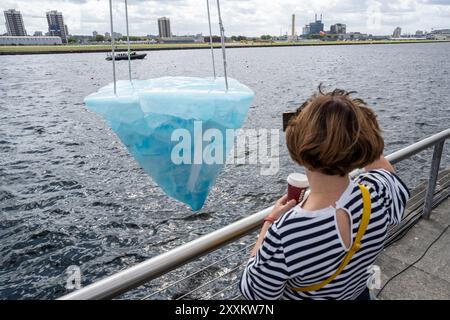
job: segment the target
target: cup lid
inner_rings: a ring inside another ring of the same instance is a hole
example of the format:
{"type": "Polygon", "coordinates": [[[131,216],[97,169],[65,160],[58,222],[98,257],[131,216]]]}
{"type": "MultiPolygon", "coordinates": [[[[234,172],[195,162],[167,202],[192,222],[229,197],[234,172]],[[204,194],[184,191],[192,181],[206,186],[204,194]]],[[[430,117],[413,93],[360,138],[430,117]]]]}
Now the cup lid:
{"type": "Polygon", "coordinates": [[[294,174],[290,174],[287,180],[287,181],[291,186],[299,188],[305,188],[309,187],[309,182],[307,177],[305,174],[297,173],[292,173],[294,174]]]}

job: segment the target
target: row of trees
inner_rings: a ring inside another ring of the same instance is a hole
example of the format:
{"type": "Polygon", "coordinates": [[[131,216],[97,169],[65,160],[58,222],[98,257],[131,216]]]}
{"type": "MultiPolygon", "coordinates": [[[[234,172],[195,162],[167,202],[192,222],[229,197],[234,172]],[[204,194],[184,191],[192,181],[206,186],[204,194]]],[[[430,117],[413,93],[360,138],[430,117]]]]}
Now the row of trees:
{"type": "MultiPolygon", "coordinates": [[[[98,34],[89,41],[94,42],[98,42],[111,41],[111,39],[110,38],[106,38],[104,35],[98,34]]],[[[231,39],[233,41],[245,41],[249,40],[249,38],[245,36],[239,35],[237,36],[232,36],[231,39]]],[[[144,41],[149,39],[146,37],[130,36],[130,41],[144,41]]],[[[270,35],[262,35],[260,38],[263,40],[270,40],[274,38],[270,35]]],[[[69,38],[68,41],[70,43],[74,43],[78,41],[74,38],[69,38]]],[[[214,42],[220,42],[220,37],[216,36],[213,37],[214,42]]],[[[127,37],[125,36],[120,37],[122,38],[116,39],[119,40],[126,41],[127,37]]],[[[209,37],[205,37],[205,42],[209,42],[209,37]]]]}
{"type": "MultiPolygon", "coordinates": [[[[103,35],[102,35],[99,34],[94,37],[93,37],[88,41],[93,42],[110,42],[112,38],[108,37],[108,38],[103,35]]],[[[130,41],[145,41],[149,39],[146,37],[130,36],[130,41]]],[[[68,43],[74,44],[73,43],[78,43],[78,41],[76,38],[72,37],[69,38],[68,39],[68,43]]],[[[125,36],[123,36],[119,38],[115,40],[118,40],[127,41],[127,37],[125,36]]]]}
{"type": "MultiPolygon", "coordinates": [[[[109,36],[108,38],[103,35],[98,34],[89,41],[94,42],[98,42],[111,41],[111,39],[109,36]]],[[[147,37],[130,36],[130,41],[141,41],[148,40],[147,37]]],[[[127,36],[123,36],[115,40],[120,40],[125,41],[127,40],[127,36]]]]}
{"type": "MultiPolygon", "coordinates": [[[[233,41],[246,41],[250,39],[248,38],[248,37],[240,35],[236,36],[232,36],[231,39],[233,41]]],[[[259,38],[262,40],[270,40],[274,38],[270,35],[263,35],[259,38]]],[[[255,39],[253,38],[249,38],[251,39],[255,39]]]]}
{"type": "Polygon", "coordinates": [[[247,37],[246,36],[242,36],[241,35],[237,36],[232,36],[231,39],[233,41],[247,41],[247,37]]]}
{"type": "Polygon", "coordinates": [[[271,40],[273,37],[270,35],[263,35],[259,38],[261,38],[261,40],[271,40]]]}
{"type": "MultiPolygon", "coordinates": [[[[333,40],[338,40],[338,35],[332,35],[326,34],[328,35],[310,35],[305,38],[309,39],[333,40]]],[[[107,38],[103,35],[97,35],[91,39],[90,42],[102,42],[106,41],[110,43],[111,39],[107,38]]],[[[232,36],[231,39],[232,41],[241,42],[241,41],[256,40],[253,38],[247,38],[249,37],[238,35],[240,36],[232,36]]],[[[146,37],[130,36],[130,41],[145,41],[149,39],[146,37]]],[[[262,35],[259,39],[267,41],[277,39],[270,35],[262,35]]],[[[69,38],[67,43],[75,43],[78,41],[74,38],[69,38]]],[[[220,37],[217,36],[213,37],[213,42],[220,42],[220,37]]],[[[127,36],[123,36],[120,38],[116,40],[127,41],[127,36]]],[[[209,42],[209,37],[205,37],[205,42],[209,42]]]]}

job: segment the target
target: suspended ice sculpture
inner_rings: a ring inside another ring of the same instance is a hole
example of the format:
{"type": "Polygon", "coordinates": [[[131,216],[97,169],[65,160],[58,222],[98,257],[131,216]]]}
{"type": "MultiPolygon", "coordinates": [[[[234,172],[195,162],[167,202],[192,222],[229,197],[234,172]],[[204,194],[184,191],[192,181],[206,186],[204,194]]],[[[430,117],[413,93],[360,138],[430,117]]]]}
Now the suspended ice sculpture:
{"type": "MultiPolygon", "coordinates": [[[[127,32],[129,81],[116,81],[114,44],[114,36],[111,39],[113,74],[114,82],[87,97],[85,101],[86,107],[102,116],[142,167],[168,195],[191,206],[193,210],[201,209],[225,162],[226,157],[234,143],[234,135],[230,135],[228,129],[240,129],[245,120],[254,95],[249,88],[235,80],[227,78],[227,68],[223,25],[221,17],[219,0],[217,2],[224,67],[224,78],[216,78],[209,5],[209,0],[206,1],[210,34],[210,42],[213,66],[214,78],[170,77],[145,80],[132,80],[128,20],[127,0],[125,0],[125,9],[127,32]],[[222,137],[211,136],[209,143],[204,143],[202,133],[211,129],[222,137]],[[202,155],[219,151],[221,156],[206,161],[202,155]],[[176,136],[177,132],[187,133],[189,141],[180,142],[177,138],[186,138],[176,136]],[[181,142],[184,146],[177,150],[181,142]]],[[[111,34],[114,35],[112,5],[112,0],[109,0],[111,29],[111,34]]]]}
{"type": "Polygon", "coordinates": [[[123,81],[118,81],[116,95],[112,84],[100,89],[97,93],[92,94],[85,99],[86,107],[102,116],[141,166],[168,195],[191,206],[193,210],[201,209],[209,192],[222,168],[226,157],[234,143],[234,136],[227,135],[226,129],[240,129],[245,120],[254,95],[250,89],[233,79],[228,78],[229,88],[226,92],[224,78],[213,79],[180,77],[165,77],[157,79],[143,80],[123,81]],[[223,147],[223,157],[214,163],[206,163],[203,158],[195,160],[195,155],[208,154],[208,150],[215,142],[219,145],[214,145],[215,153],[223,147]],[[209,128],[219,130],[224,142],[217,141],[196,143],[209,128]],[[189,146],[188,155],[179,155],[185,160],[181,164],[173,159],[174,148],[181,143],[189,146]],[[188,134],[189,142],[172,136],[176,129],[182,129],[188,134]],[[232,137],[233,141],[225,141],[232,137]]]}

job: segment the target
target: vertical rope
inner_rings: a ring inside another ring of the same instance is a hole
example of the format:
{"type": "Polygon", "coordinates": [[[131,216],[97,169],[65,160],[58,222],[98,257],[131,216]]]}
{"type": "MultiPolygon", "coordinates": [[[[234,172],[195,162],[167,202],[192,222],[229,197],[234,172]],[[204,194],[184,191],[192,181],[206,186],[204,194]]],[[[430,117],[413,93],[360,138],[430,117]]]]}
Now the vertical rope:
{"type": "Polygon", "coordinates": [[[212,33],[211,20],[209,0],[206,0],[207,4],[208,23],[209,24],[210,42],[211,50],[213,69],[214,79],[216,79],[215,59],[214,52],[213,42],[212,33]]]}
{"type": "Polygon", "coordinates": [[[219,21],[221,36],[221,41],[223,58],[224,70],[224,75],[225,79],[226,89],[228,92],[229,87],[228,83],[227,70],[226,49],[225,46],[225,40],[224,29],[221,15],[220,4],[220,0],[217,0],[217,4],[218,10],[219,21]]]}
{"type": "Polygon", "coordinates": [[[125,6],[126,24],[127,39],[128,53],[128,64],[129,78],[130,82],[132,81],[131,64],[131,58],[130,53],[131,55],[130,44],[129,30],[128,13],[127,4],[127,0],[125,0],[125,6]]]}
{"type": "Polygon", "coordinates": [[[110,12],[110,20],[111,40],[111,45],[112,49],[111,50],[112,54],[113,72],[114,90],[114,94],[118,93],[117,92],[116,83],[116,79],[115,60],[115,47],[114,49],[115,44],[114,40],[113,21],[112,2],[112,0],[109,0],[110,12]]]}

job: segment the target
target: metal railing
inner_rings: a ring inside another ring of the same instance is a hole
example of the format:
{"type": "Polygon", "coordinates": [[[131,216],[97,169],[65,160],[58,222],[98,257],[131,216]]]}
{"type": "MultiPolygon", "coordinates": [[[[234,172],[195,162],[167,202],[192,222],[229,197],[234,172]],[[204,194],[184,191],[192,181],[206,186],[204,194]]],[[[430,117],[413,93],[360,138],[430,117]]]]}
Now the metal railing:
{"type": "MultiPolygon", "coordinates": [[[[197,239],[174,249],[105,278],[64,296],[59,299],[64,300],[75,300],[106,299],[113,298],[140,286],[211,252],[218,249],[235,240],[242,238],[260,228],[264,218],[271,212],[271,207],[197,239]]],[[[430,173],[422,215],[429,220],[431,214],[431,210],[445,141],[450,137],[450,128],[435,135],[400,150],[386,157],[392,164],[396,164],[417,154],[426,149],[434,147],[430,173]]]]}

